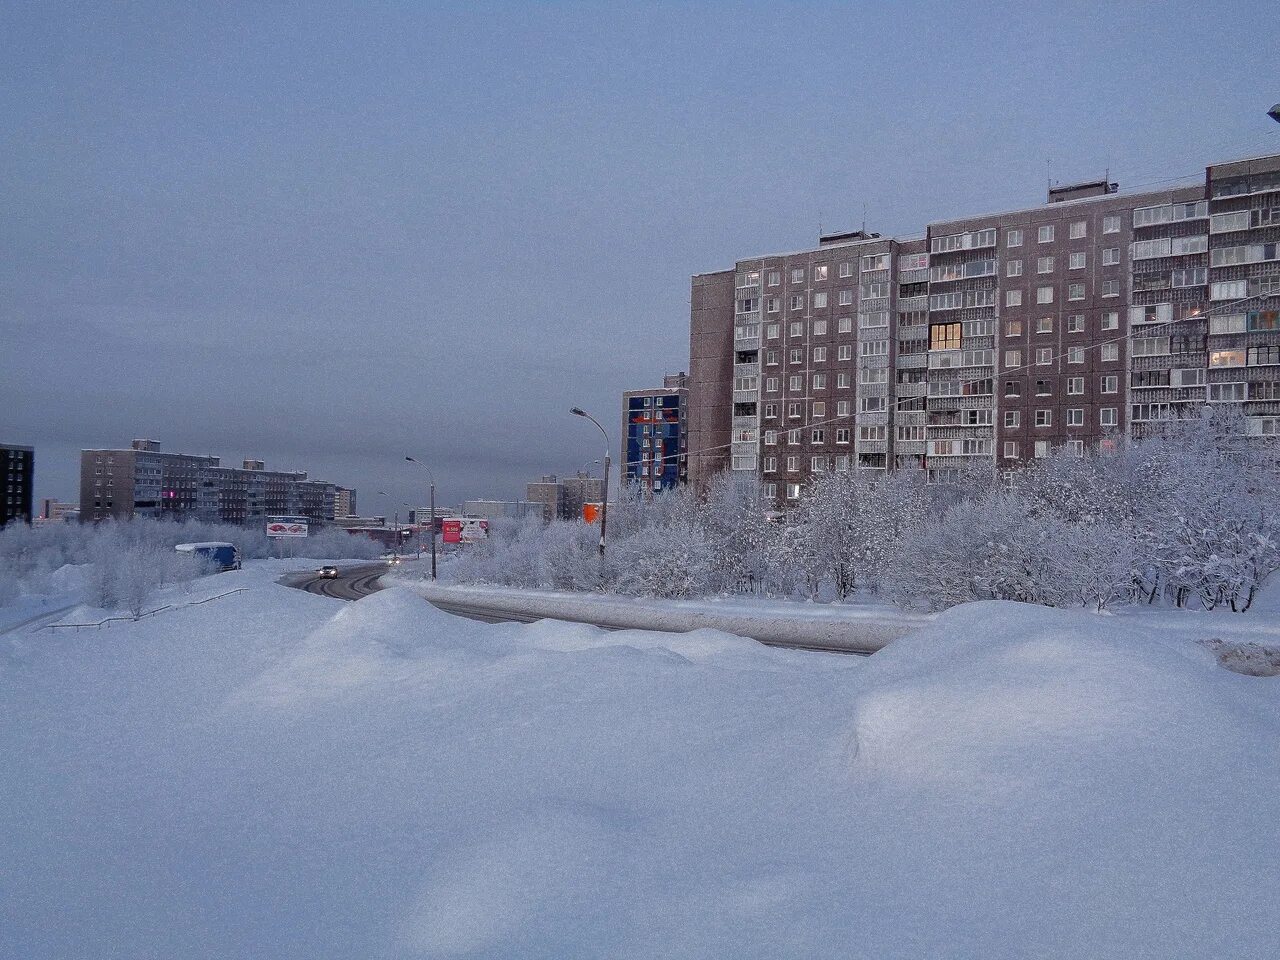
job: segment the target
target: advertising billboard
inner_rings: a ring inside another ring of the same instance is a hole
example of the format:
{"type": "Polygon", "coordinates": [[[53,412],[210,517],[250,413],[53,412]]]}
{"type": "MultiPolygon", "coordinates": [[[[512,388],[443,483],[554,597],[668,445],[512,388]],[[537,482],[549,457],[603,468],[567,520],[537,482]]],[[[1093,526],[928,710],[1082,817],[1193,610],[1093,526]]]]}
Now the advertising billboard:
{"type": "Polygon", "coordinates": [[[447,518],[442,521],[442,539],[444,543],[473,543],[487,538],[488,520],[481,518],[447,518]]]}
{"type": "Polygon", "coordinates": [[[304,538],[308,536],[309,526],[309,518],[305,517],[274,516],[266,518],[266,535],[271,538],[304,538]]]}

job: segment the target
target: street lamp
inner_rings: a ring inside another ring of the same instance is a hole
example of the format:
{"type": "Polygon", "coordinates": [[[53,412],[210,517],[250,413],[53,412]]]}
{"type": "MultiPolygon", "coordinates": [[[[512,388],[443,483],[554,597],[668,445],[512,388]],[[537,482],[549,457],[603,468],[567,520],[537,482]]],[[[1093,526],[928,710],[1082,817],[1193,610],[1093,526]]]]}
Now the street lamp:
{"type": "Polygon", "coordinates": [[[431,546],[431,577],[434,581],[437,577],[436,523],[435,494],[435,482],[433,473],[427,465],[411,456],[406,455],[404,460],[422,468],[427,472],[430,482],[430,524],[431,546]]]}
{"type": "Polygon", "coordinates": [[[599,555],[603,559],[605,552],[605,539],[607,519],[608,486],[611,467],[610,453],[611,444],[607,433],[601,424],[579,407],[574,407],[570,409],[570,414],[588,419],[597,426],[604,438],[606,446],[603,461],[604,478],[600,530],[599,555]]]}

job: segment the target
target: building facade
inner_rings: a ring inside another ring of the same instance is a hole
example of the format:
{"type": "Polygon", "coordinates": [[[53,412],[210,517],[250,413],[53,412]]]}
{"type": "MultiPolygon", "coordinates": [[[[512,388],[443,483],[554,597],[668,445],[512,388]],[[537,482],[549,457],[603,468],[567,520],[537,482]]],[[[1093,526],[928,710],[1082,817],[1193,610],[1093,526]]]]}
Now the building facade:
{"type": "Polygon", "coordinates": [[[624,392],[620,475],[624,485],[636,483],[649,492],[669,489],[685,482],[688,474],[686,416],[688,405],[688,374],[665,375],[663,387],[624,392]]]}
{"type": "Polygon", "coordinates": [[[0,528],[11,522],[32,523],[32,491],[34,476],[34,451],[33,447],[11,444],[0,444],[0,469],[3,473],[3,497],[0,501],[0,528]]]}
{"type": "Polygon", "coordinates": [[[334,511],[335,517],[353,516],[357,514],[357,494],[355,489],[335,486],[335,500],[334,511]]]}
{"type": "Polygon", "coordinates": [[[1046,205],[930,224],[922,238],[892,239],[862,232],[824,236],[813,250],[740,260],[729,270],[692,279],[689,405],[689,478],[701,484],[720,468],[758,475],[774,498],[796,501],[809,478],[830,470],[912,468],[943,476],[975,460],[1010,467],[1064,448],[1077,453],[1149,434],[1166,420],[1199,414],[1205,404],[1239,403],[1251,434],[1273,436],[1280,421],[1280,256],[1280,155],[1209,166],[1202,184],[1123,195],[1114,183],[1099,181],[1051,189],[1046,205]]]}
{"type": "Polygon", "coordinates": [[[309,479],[304,471],[268,471],[261,460],[245,460],[240,468],[222,466],[218,457],[163,452],[155,440],[134,440],[130,449],[83,450],[81,454],[80,515],[82,521],[144,517],[181,520],[185,519],[243,524],[263,522],[267,516],[305,516],[317,523],[333,522],[337,486],[309,479]]]}
{"type": "Polygon", "coordinates": [[[64,502],[49,498],[40,500],[39,520],[52,523],[63,522],[77,522],[79,518],[79,504],[72,502],[64,502]]]}
{"type": "Polygon", "coordinates": [[[604,496],[604,479],[591,476],[580,470],[574,477],[543,476],[537,481],[527,484],[525,500],[535,502],[541,506],[543,519],[548,522],[554,519],[569,520],[582,520],[582,508],[585,503],[600,503],[604,496]]]}

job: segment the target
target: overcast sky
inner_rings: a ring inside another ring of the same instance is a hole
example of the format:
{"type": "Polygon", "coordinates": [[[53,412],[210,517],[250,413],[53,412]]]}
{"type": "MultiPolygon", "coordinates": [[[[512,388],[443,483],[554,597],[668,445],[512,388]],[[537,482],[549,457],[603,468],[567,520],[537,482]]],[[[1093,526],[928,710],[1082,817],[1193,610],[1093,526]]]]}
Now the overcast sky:
{"type": "Polygon", "coordinates": [[[37,447],[36,496],[76,497],[79,449],[158,437],[166,450],[253,458],[358,488],[364,513],[426,499],[405,452],[434,464],[443,504],[469,497],[515,497],[540,472],[569,472],[602,453],[597,431],[566,411],[581,404],[616,433],[621,393],[687,367],[689,277],[755,254],[813,246],[818,230],[866,226],[887,234],[919,233],[928,220],[1042,202],[1047,168],[1062,181],[1111,174],[1125,186],[1200,173],[1206,163],[1280,149],[1280,129],[1264,113],[1280,96],[1274,2],[1069,3],[643,4],[66,4],[0,1],[0,439],[37,447]]]}

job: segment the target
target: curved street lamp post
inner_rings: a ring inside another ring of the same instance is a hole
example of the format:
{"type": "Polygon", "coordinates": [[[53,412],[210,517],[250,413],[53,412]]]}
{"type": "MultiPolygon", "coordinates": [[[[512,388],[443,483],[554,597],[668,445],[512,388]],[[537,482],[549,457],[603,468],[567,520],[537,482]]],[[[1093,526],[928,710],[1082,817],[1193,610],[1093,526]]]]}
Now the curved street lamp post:
{"type": "Polygon", "coordinates": [[[601,424],[594,418],[577,406],[570,409],[571,414],[587,419],[597,426],[605,440],[605,452],[603,460],[604,478],[600,526],[599,554],[602,559],[605,554],[605,541],[607,518],[608,488],[611,465],[610,454],[611,444],[607,433],[601,424]]]}
{"type": "Polygon", "coordinates": [[[431,547],[431,577],[434,581],[437,577],[436,519],[435,496],[435,484],[433,472],[422,462],[411,456],[405,455],[405,461],[415,464],[427,471],[430,482],[430,525],[431,547]]]}

